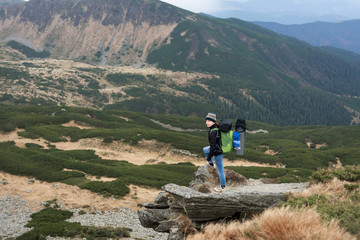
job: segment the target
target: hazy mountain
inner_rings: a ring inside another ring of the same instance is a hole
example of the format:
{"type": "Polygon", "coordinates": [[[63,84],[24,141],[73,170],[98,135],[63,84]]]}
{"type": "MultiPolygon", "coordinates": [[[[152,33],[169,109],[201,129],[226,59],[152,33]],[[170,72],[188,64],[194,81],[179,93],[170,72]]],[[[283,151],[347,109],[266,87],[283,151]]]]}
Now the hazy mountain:
{"type": "Polygon", "coordinates": [[[227,18],[231,17],[238,18],[242,20],[253,22],[257,21],[264,22],[273,22],[281,24],[302,24],[309,23],[317,21],[332,22],[336,22],[341,21],[350,20],[350,18],[344,16],[332,14],[320,15],[319,16],[315,14],[311,13],[287,12],[271,12],[269,11],[263,12],[247,11],[237,10],[225,10],[227,11],[215,12],[210,15],[212,15],[221,18],[227,18]]]}
{"type": "Polygon", "coordinates": [[[25,1],[23,0],[0,0],[0,7],[2,6],[6,6],[17,3],[21,3],[25,1]]]}
{"type": "Polygon", "coordinates": [[[26,3],[0,8],[0,39],[3,43],[3,59],[9,59],[2,66],[2,93],[10,94],[2,100],[15,103],[32,101],[38,103],[38,95],[29,93],[30,99],[23,99],[8,89],[20,83],[26,88],[35,83],[37,88],[41,85],[44,91],[51,92],[54,88],[61,94],[68,93],[70,98],[48,99],[59,104],[67,104],[72,96],[78,94],[79,104],[84,104],[84,97],[90,106],[187,115],[202,115],[208,111],[216,111],[223,117],[234,117],[239,114],[248,119],[280,124],[322,124],[349,125],[360,110],[360,104],[358,98],[360,87],[360,66],[348,58],[343,58],[341,53],[331,53],[294,39],[282,36],[254,24],[236,19],[218,19],[192,13],[156,0],[66,0],[62,1],[32,0],[26,3]],[[70,70],[68,74],[61,76],[46,70],[47,63],[30,63],[26,60],[40,57],[74,60],[107,67],[96,71],[96,75],[88,73],[80,67],[70,70]],[[127,65],[135,67],[154,66],[173,71],[197,73],[191,80],[181,77],[142,73],[135,76],[114,75],[115,71],[108,68],[114,65],[127,65]],[[42,76],[45,76],[49,84],[45,84],[42,76]],[[23,62],[15,61],[22,57],[23,62]],[[45,68],[41,71],[35,70],[45,68]]]}
{"type": "Polygon", "coordinates": [[[360,54],[360,20],[353,20],[337,23],[322,22],[318,22],[296,25],[284,25],[276,23],[268,22],[254,22],[259,25],[267,28],[280,34],[291,36],[296,38],[307,42],[314,46],[330,46],[352,51],[356,53],[360,54]]]}

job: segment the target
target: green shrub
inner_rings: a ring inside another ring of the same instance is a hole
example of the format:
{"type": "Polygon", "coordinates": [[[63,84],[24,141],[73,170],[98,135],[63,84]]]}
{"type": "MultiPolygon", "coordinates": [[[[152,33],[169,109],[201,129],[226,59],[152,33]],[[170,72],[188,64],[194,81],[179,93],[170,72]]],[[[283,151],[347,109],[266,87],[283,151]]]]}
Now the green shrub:
{"type": "Polygon", "coordinates": [[[12,80],[25,79],[29,79],[31,78],[28,72],[23,71],[21,70],[10,68],[0,67],[0,76],[5,77],[7,79],[12,80]]]}
{"type": "Polygon", "coordinates": [[[234,170],[234,171],[243,175],[247,178],[251,178],[260,179],[262,178],[271,179],[279,183],[299,182],[303,182],[308,181],[312,173],[312,171],[307,169],[294,169],[282,168],[260,167],[226,167],[229,169],[234,170]]]}
{"type": "Polygon", "coordinates": [[[110,143],[114,141],[115,140],[111,137],[105,137],[103,141],[105,143],[110,143]]]}
{"type": "Polygon", "coordinates": [[[24,145],[28,148],[43,148],[43,146],[33,143],[27,143],[24,145]]]}
{"type": "Polygon", "coordinates": [[[71,217],[73,214],[72,212],[63,210],[59,210],[52,208],[46,208],[41,211],[37,213],[32,214],[31,216],[32,220],[25,226],[30,228],[36,226],[40,223],[44,222],[48,222],[52,223],[59,222],[63,221],[71,217]]]}
{"type": "Polygon", "coordinates": [[[46,51],[38,52],[33,49],[22,44],[18,42],[12,40],[7,43],[8,46],[12,47],[12,48],[17,50],[26,55],[27,58],[46,58],[50,56],[50,52],[48,51],[46,51]]]}
{"type": "Polygon", "coordinates": [[[328,182],[335,178],[335,177],[341,180],[353,182],[359,180],[360,178],[360,165],[354,166],[349,166],[351,165],[347,166],[346,166],[342,169],[323,169],[316,172],[311,176],[313,180],[317,181],[318,182],[328,182]]]}
{"type": "Polygon", "coordinates": [[[344,188],[348,191],[352,192],[353,191],[359,189],[360,185],[358,184],[344,184],[344,188]]]}
{"type": "Polygon", "coordinates": [[[81,215],[83,215],[87,213],[83,210],[80,210],[78,214],[81,215]]]}
{"type": "Polygon", "coordinates": [[[111,182],[94,181],[88,182],[87,182],[79,186],[82,188],[87,189],[94,192],[102,194],[107,197],[112,196],[117,197],[124,196],[130,192],[130,189],[119,179],[116,180],[111,182]]]}
{"type": "Polygon", "coordinates": [[[95,227],[81,226],[80,223],[72,223],[64,221],[72,216],[72,212],[58,209],[50,208],[45,208],[39,212],[31,215],[32,220],[25,226],[33,229],[18,237],[17,239],[23,240],[36,239],[46,239],[46,236],[59,237],[76,237],[81,236],[84,238],[88,239],[117,238],[130,237],[129,231],[132,229],[124,228],[112,228],[108,227],[104,228],[95,227]]]}
{"type": "Polygon", "coordinates": [[[110,74],[106,75],[106,79],[111,83],[116,86],[123,86],[129,84],[135,84],[142,83],[146,81],[146,78],[142,75],[138,74],[122,73],[112,73],[114,74],[110,74]]]}

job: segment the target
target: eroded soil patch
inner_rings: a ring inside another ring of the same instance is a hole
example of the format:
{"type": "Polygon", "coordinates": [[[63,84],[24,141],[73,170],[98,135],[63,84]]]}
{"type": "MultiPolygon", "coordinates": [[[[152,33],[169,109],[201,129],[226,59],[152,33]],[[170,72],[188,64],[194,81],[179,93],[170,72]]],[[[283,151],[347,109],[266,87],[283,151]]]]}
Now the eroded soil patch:
{"type": "Polygon", "coordinates": [[[56,199],[59,205],[63,208],[81,208],[85,207],[84,210],[98,211],[115,210],[120,208],[118,207],[128,207],[134,210],[140,209],[142,204],[149,201],[149,199],[155,199],[161,190],[154,188],[146,188],[133,185],[129,185],[130,193],[122,198],[116,199],[112,197],[106,198],[101,195],[92,192],[88,190],[81,189],[76,186],[72,186],[58,182],[50,183],[35,180],[34,183],[29,183],[29,177],[17,176],[2,172],[0,172],[0,179],[7,183],[5,184],[0,184],[1,198],[4,194],[11,195],[16,195],[27,202],[33,210],[38,211],[43,207],[42,203],[56,199]]]}

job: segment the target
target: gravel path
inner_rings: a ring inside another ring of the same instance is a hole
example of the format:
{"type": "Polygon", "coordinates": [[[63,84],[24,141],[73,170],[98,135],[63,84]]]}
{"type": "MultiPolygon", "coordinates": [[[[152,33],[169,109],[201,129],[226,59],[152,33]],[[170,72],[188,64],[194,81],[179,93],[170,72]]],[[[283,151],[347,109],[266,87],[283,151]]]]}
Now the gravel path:
{"type": "MultiPolygon", "coordinates": [[[[82,215],[78,214],[81,209],[66,209],[73,212],[75,214],[67,221],[72,222],[78,222],[84,226],[94,226],[103,227],[107,226],[112,227],[126,227],[132,229],[131,238],[126,238],[129,239],[160,240],[166,240],[169,234],[165,233],[159,233],[153,230],[154,229],[143,228],[139,222],[137,212],[134,211],[128,208],[120,208],[117,212],[113,211],[97,212],[95,214],[91,213],[87,213],[82,215]]],[[[32,229],[24,227],[31,219],[30,215],[34,212],[27,203],[16,194],[10,194],[8,195],[3,195],[0,199],[0,238],[5,239],[19,236],[32,229]]],[[[48,237],[49,240],[58,239],[67,239],[65,238],[58,238],[48,237]]]]}

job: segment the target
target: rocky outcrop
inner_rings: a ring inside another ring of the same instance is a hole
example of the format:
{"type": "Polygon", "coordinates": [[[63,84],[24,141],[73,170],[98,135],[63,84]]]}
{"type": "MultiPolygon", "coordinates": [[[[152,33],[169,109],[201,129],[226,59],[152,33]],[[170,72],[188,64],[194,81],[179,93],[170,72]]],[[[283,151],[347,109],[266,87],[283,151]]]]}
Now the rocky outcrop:
{"type": "MultiPolygon", "coordinates": [[[[205,166],[203,167],[199,167],[197,171],[194,173],[195,179],[189,184],[191,188],[198,192],[205,193],[211,193],[213,188],[219,186],[219,179],[217,171],[215,168],[209,168],[205,166]]],[[[249,185],[259,184],[262,181],[248,180],[243,176],[231,170],[225,169],[225,173],[227,181],[227,186],[231,188],[249,185]]]]}
{"type": "Polygon", "coordinates": [[[185,232],[195,228],[199,229],[205,223],[218,220],[227,219],[235,219],[251,217],[252,215],[260,213],[269,207],[277,205],[286,200],[286,194],[290,192],[299,192],[309,184],[305,183],[277,184],[265,184],[259,181],[247,180],[241,175],[227,169],[228,189],[221,193],[215,193],[211,191],[214,184],[218,183],[214,177],[216,174],[214,170],[210,170],[206,167],[200,167],[195,174],[196,180],[190,183],[190,187],[186,187],[173,184],[168,184],[162,187],[164,191],[160,193],[154,202],[144,204],[144,209],[138,211],[139,218],[142,225],[148,228],[152,228],[160,232],[169,232],[169,239],[183,239],[185,232]],[[205,191],[206,193],[198,191],[199,190],[205,191]],[[239,180],[237,183],[235,179],[239,180]]]}

